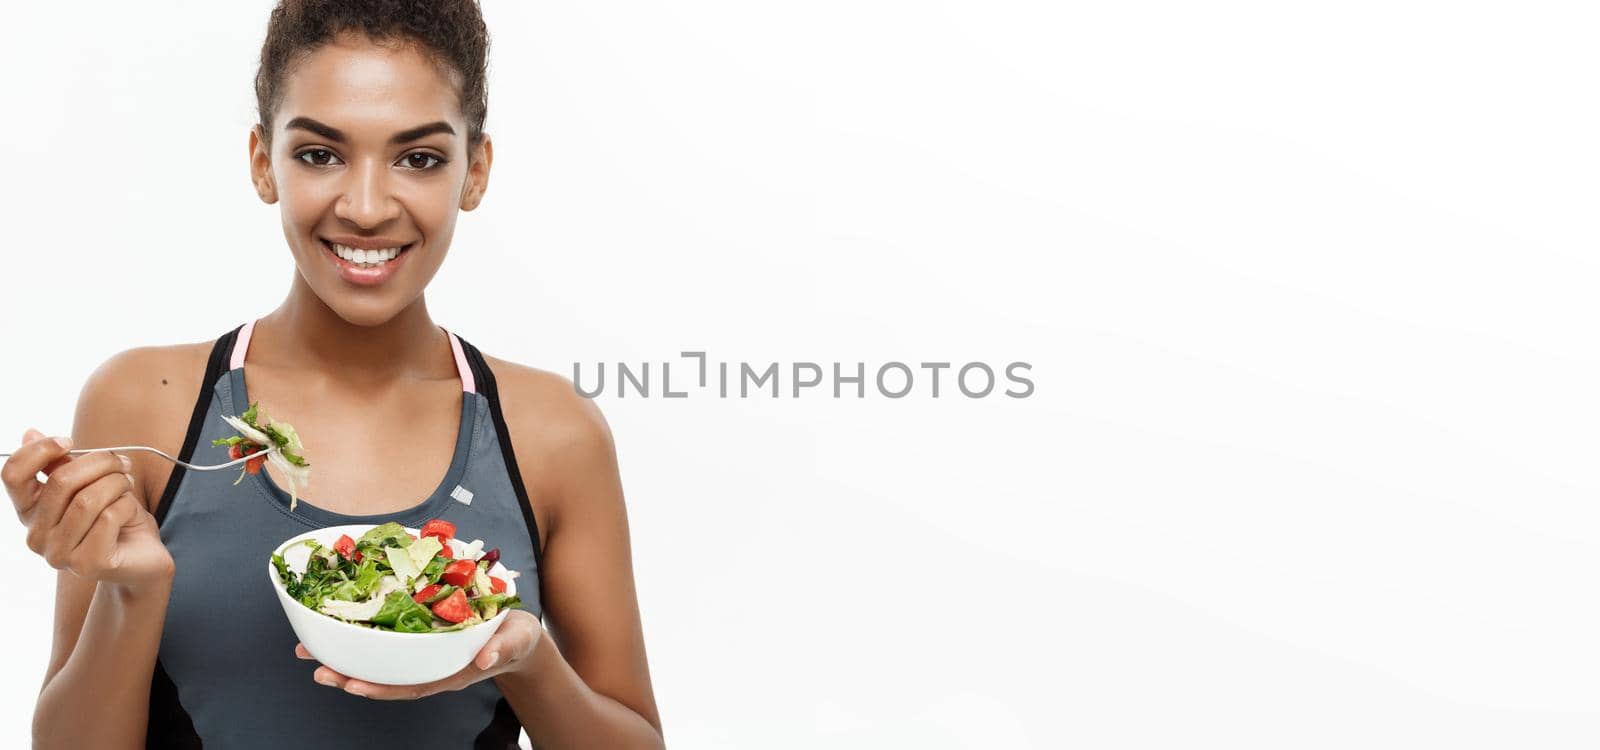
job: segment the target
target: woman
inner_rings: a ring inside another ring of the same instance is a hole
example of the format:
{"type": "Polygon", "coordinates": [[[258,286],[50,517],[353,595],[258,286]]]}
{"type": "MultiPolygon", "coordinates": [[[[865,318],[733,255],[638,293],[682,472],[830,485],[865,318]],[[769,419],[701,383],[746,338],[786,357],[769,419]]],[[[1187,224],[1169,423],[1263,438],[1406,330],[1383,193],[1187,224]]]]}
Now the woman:
{"type": "Polygon", "coordinates": [[[487,31],[471,0],[392,2],[283,1],[272,13],[256,83],[260,122],[250,133],[250,174],[261,200],[277,204],[298,272],[279,308],[206,343],[135,349],[115,356],[94,373],[82,391],[70,439],[30,431],[3,469],[4,484],[27,528],[28,545],[58,570],[53,650],[34,716],[37,747],[355,748],[400,740],[408,747],[514,747],[521,728],[541,747],[649,747],[662,745],[634,591],[626,517],[612,442],[600,412],[559,376],[488,357],[432,322],[423,293],[448,251],[458,211],[476,208],[488,184],[493,150],[484,132],[487,31]],[[306,660],[262,574],[266,555],[279,541],[317,526],[391,521],[416,528],[434,517],[454,522],[462,539],[484,538],[515,571],[525,599],[466,669],[438,683],[408,687],[367,684],[306,660]],[[241,413],[251,400],[299,430],[315,470],[293,511],[275,466],[234,485],[234,475],[185,471],[149,454],[67,456],[70,446],[151,445],[202,465],[228,460],[210,441],[231,433],[220,417],[241,413]]]}

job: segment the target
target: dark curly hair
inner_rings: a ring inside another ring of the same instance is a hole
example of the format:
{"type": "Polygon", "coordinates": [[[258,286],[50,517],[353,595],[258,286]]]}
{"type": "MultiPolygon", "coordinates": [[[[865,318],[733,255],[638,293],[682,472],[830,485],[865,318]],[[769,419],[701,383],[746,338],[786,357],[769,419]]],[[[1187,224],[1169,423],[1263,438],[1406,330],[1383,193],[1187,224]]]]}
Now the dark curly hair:
{"type": "Polygon", "coordinates": [[[361,31],[371,40],[409,42],[461,75],[460,103],[467,122],[469,145],[480,142],[487,113],[487,61],[489,37],[477,0],[282,0],[272,11],[255,81],[258,113],[265,140],[270,142],[273,118],[282,98],[282,82],[289,69],[302,58],[346,31],[361,31]]]}

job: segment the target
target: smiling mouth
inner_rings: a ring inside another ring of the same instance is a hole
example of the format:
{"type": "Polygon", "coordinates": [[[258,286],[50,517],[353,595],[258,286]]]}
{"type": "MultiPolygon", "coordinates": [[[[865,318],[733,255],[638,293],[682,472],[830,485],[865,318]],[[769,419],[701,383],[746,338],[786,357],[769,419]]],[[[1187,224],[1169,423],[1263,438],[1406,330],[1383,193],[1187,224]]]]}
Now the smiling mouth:
{"type": "Polygon", "coordinates": [[[341,259],[359,268],[376,268],[385,265],[413,247],[416,243],[411,243],[383,248],[362,249],[336,243],[321,238],[322,245],[332,253],[341,259]]]}

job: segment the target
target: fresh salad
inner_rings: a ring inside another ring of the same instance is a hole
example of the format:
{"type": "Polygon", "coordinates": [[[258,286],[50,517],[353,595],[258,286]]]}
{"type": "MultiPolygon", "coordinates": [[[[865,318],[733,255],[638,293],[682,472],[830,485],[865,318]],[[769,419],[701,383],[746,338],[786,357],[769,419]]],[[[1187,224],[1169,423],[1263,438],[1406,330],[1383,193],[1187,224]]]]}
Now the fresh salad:
{"type": "Polygon", "coordinates": [[[500,556],[497,548],[482,554],[482,540],[468,543],[458,557],[449,543],[457,531],[452,523],[438,519],[427,522],[415,537],[394,521],[373,528],[357,539],[342,534],[330,548],[309,539],[286,548],[304,545],[312,549],[305,571],[297,576],[279,552],[270,558],[288,595],[315,611],[352,623],[395,632],[424,633],[457,631],[487,621],[503,610],[520,606],[520,597],[505,594],[507,581],[487,573],[500,556]]]}
{"type": "Polygon", "coordinates": [[[252,402],[248,410],[238,416],[223,416],[224,420],[241,434],[213,441],[214,446],[227,447],[230,460],[236,460],[249,456],[258,456],[247,461],[235,485],[247,474],[258,474],[265,462],[270,461],[281,471],[286,478],[291,501],[291,513],[297,505],[299,489],[309,482],[310,463],[303,457],[304,448],[298,435],[292,426],[284,422],[271,420],[259,407],[258,402],[252,402]]]}

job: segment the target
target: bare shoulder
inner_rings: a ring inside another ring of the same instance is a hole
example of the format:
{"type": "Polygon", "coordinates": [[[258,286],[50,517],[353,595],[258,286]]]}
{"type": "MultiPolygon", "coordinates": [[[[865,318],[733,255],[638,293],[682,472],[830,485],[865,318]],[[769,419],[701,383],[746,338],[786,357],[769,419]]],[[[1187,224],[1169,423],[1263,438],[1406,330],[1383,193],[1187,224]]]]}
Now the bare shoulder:
{"type": "MultiPolygon", "coordinates": [[[[142,347],[119,352],[105,361],[87,378],[79,397],[72,430],[74,441],[80,448],[116,445],[148,445],[176,455],[181,449],[212,345],[211,341],[199,343],[142,347]]],[[[149,454],[134,454],[135,474],[141,489],[152,505],[157,498],[153,488],[164,486],[171,465],[149,454]]]]}
{"type": "Polygon", "coordinates": [[[541,510],[559,519],[562,513],[578,512],[596,502],[601,493],[588,492],[586,486],[596,481],[614,483],[617,473],[614,440],[605,416],[594,402],[580,394],[569,379],[553,372],[484,356],[493,371],[501,405],[523,478],[537,513],[541,510]],[[583,497],[583,504],[572,501],[583,497]]]}
{"type": "Polygon", "coordinates": [[[186,400],[192,406],[207,364],[211,342],[134,348],[115,354],[100,365],[88,378],[80,396],[80,403],[98,407],[95,412],[82,415],[94,421],[127,422],[123,417],[147,415],[174,400],[186,400]]]}
{"type": "Polygon", "coordinates": [[[594,447],[597,442],[610,443],[609,428],[598,406],[590,399],[580,394],[569,379],[556,373],[485,356],[494,373],[508,425],[516,420],[532,439],[547,448],[568,450],[594,447]]]}

